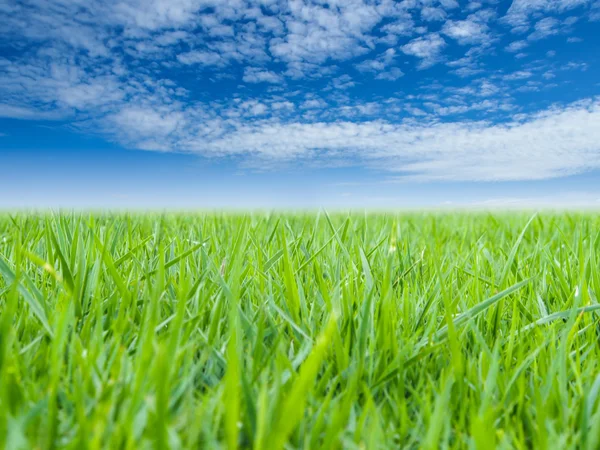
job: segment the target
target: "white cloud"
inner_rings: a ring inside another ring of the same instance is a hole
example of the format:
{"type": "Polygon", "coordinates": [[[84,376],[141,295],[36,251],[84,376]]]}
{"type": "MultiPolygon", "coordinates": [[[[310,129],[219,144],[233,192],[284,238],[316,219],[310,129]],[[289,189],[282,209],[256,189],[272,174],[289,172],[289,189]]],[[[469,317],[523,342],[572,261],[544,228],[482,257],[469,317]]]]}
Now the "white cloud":
{"type": "Polygon", "coordinates": [[[444,106],[434,103],[425,103],[425,106],[432,110],[437,116],[453,116],[463,114],[472,111],[480,111],[491,112],[499,110],[503,105],[497,101],[491,100],[485,100],[477,102],[471,102],[468,104],[460,104],[448,106],[444,106]]]}
{"type": "Polygon", "coordinates": [[[105,112],[107,108],[120,105],[127,94],[122,84],[111,71],[110,67],[86,71],[71,61],[60,59],[53,54],[48,58],[40,58],[28,64],[22,64],[0,59],[0,92],[4,100],[3,115],[7,117],[42,120],[70,116],[77,110],[87,111],[96,110],[96,114],[105,112]]]}
{"type": "Polygon", "coordinates": [[[410,14],[406,13],[401,15],[401,17],[390,23],[383,26],[380,30],[387,35],[381,40],[388,45],[393,45],[397,43],[401,37],[411,36],[415,31],[415,24],[410,14]]]}
{"type": "Polygon", "coordinates": [[[219,53],[210,51],[191,51],[177,55],[177,59],[182,63],[188,65],[197,64],[207,66],[221,66],[226,64],[226,62],[222,56],[219,53]]]}
{"type": "Polygon", "coordinates": [[[364,44],[367,39],[366,33],[370,31],[382,18],[376,7],[360,0],[350,0],[342,2],[335,2],[331,7],[327,8],[317,4],[308,4],[298,0],[289,1],[289,15],[282,17],[288,33],[284,36],[273,38],[269,45],[270,51],[275,57],[285,61],[317,63],[322,63],[330,59],[336,60],[348,58],[366,53],[368,49],[364,44]]]}
{"type": "Polygon", "coordinates": [[[455,21],[449,20],[444,25],[442,32],[449,37],[458,41],[461,45],[481,43],[490,39],[488,33],[489,29],[487,25],[476,21],[468,20],[455,21]]]}
{"type": "Polygon", "coordinates": [[[569,16],[571,17],[567,17],[563,22],[565,25],[569,26],[573,25],[579,21],[579,18],[575,16],[569,16]]]}
{"type": "MultiPolygon", "coordinates": [[[[600,168],[600,100],[589,100],[561,107],[557,106],[539,113],[520,116],[518,120],[502,124],[465,121],[445,122],[429,121],[393,123],[380,120],[356,122],[343,121],[315,122],[282,121],[274,118],[259,119],[252,122],[207,117],[201,109],[145,108],[129,108],[107,119],[117,138],[134,147],[156,150],[184,151],[213,157],[235,155],[245,158],[248,164],[260,166],[266,161],[285,163],[298,160],[317,160],[321,165],[341,160],[364,165],[399,174],[405,178],[425,180],[468,180],[473,181],[546,179],[574,174],[600,168]]],[[[442,108],[438,113],[451,114],[471,109],[482,110],[499,108],[498,102],[486,100],[462,107],[455,111],[432,104],[432,108],[442,108]]],[[[238,110],[264,117],[267,106],[254,100],[241,103],[238,110]]],[[[309,99],[301,106],[307,110],[324,107],[321,99],[309,99]]],[[[379,105],[373,103],[355,112],[368,115],[377,112],[379,105]]],[[[281,110],[292,109],[292,105],[281,102],[281,110]]],[[[345,116],[351,116],[355,113],[346,109],[345,116]]]]}
{"type": "Polygon", "coordinates": [[[394,62],[397,57],[395,49],[390,48],[375,58],[377,59],[371,59],[363,61],[356,65],[357,70],[364,72],[378,73],[375,78],[377,79],[393,81],[403,76],[404,74],[398,67],[390,67],[394,62]]]}
{"type": "Polygon", "coordinates": [[[286,110],[294,111],[295,107],[294,103],[287,101],[279,101],[271,104],[271,108],[275,111],[286,110]]]}
{"type": "Polygon", "coordinates": [[[332,80],[332,87],[335,89],[339,90],[343,90],[348,89],[355,86],[357,84],[353,81],[352,77],[347,74],[345,74],[340,76],[333,79],[332,80]]]}
{"type": "Polygon", "coordinates": [[[242,126],[237,130],[211,142],[196,145],[192,150],[212,154],[250,154],[262,158],[281,160],[312,157],[327,158],[358,158],[368,164],[394,172],[402,173],[404,177],[426,180],[531,180],[565,176],[600,168],[600,128],[596,126],[600,119],[600,102],[590,100],[528,116],[518,122],[494,125],[482,122],[471,122],[416,124],[407,123],[396,125],[380,121],[358,123],[346,122],[301,124],[268,122],[242,126]]]}
{"type": "Polygon", "coordinates": [[[458,2],[455,0],[440,0],[440,4],[446,9],[449,10],[457,8],[460,6],[458,2]]]}
{"type": "Polygon", "coordinates": [[[541,13],[561,13],[590,3],[590,0],[513,0],[513,1],[504,19],[505,22],[512,26],[514,32],[526,32],[530,27],[530,18],[541,13]]]}
{"type": "Polygon", "coordinates": [[[525,70],[520,70],[522,71],[517,71],[510,74],[504,76],[503,79],[507,81],[521,80],[529,78],[533,76],[533,73],[529,71],[525,70]]]}
{"type": "Polygon", "coordinates": [[[121,90],[117,82],[111,77],[105,76],[77,83],[71,83],[58,87],[56,92],[57,100],[67,107],[83,110],[94,108],[109,104],[115,104],[121,102],[125,96],[125,92],[121,90]]]}
{"type": "Polygon", "coordinates": [[[143,141],[163,139],[176,131],[178,127],[183,125],[185,121],[185,117],[183,113],[179,111],[173,111],[167,108],[153,109],[132,106],[123,109],[107,118],[107,122],[112,128],[116,128],[120,130],[121,137],[129,141],[143,141]]]}
{"type": "Polygon", "coordinates": [[[600,21],[600,1],[596,0],[593,4],[590,12],[589,19],[591,21],[600,21]]]}
{"type": "Polygon", "coordinates": [[[275,36],[280,36],[284,33],[284,29],[283,22],[279,18],[272,16],[268,16],[260,15],[256,21],[260,28],[266,31],[271,33],[275,36]]]}
{"type": "Polygon", "coordinates": [[[327,107],[327,103],[325,102],[321,99],[310,99],[305,101],[299,106],[303,109],[310,109],[323,108],[327,107]]]}
{"type": "Polygon", "coordinates": [[[65,115],[58,111],[41,111],[26,107],[16,105],[4,104],[0,104],[0,117],[5,118],[10,118],[32,120],[57,120],[63,118],[65,115]]]}
{"type": "Polygon", "coordinates": [[[522,40],[518,41],[514,41],[507,46],[505,48],[506,51],[511,52],[518,52],[523,49],[527,47],[529,45],[526,41],[522,40]]]}
{"type": "Polygon", "coordinates": [[[478,95],[485,97],[490,96],[497,94],[500,90],[496,85],[487,80],[482,80],[479,89],[478,95]]]}
{"type": "Polygon", "coordinates": [[[396,67],[392,67],[392,68],[385,72],[382,72],[378,74],[375,78],[381,80],[394,81],[404,76],[404,74],[400,69],[396,67]]]}
{"type": "Polygon", "coordinates": [[[164,28],[173,28],[184,26],[195,19],[197,12],[204,8],[208,7],[215,6],[216,2],[208,0],[122,0],[113,5],[109,4],[105,11],[118,20],[121,24],[129,26],[135,26],[144,29],[154,30],[164,28]]]}
{"type": "Polygon", "coordinates": [[[536,40],[543,39],[549,36],[557,34],[560,32],[559,28],[560,22],[556,19],[552,17],[547,17],[537,21],[534,27],[534,30],[528,37],[529,40],[536,40]]]}
{"type": "Polygon", "coordinates": [[[421,16],[423,20],[428,21],[442,21],[446,19],[447,15],[446,11],[442,8],[428,7],[424,7],[421,11],[421,16]]]}
{"type": "Polygon", "coordinates": [[[357,70],[364,72],[375,72],[384,70],[386,66],[385,62],[378,60],[374,59],[370,59],[361,62],[356,65],[357,70]]]}
{"type": "Polygon", "coordinates": [[[474,75],[478,74],[484,71],[477,59],[471,56],[467,56],[460,59],[452,61],[445,63],[450,67],[457,67],[453,72],[454,74],[464,78],[465,77],[470,77],[474,75]]]}
{"type": "Polygon", "coordinates": [[[441,51],[446,44],[443,38],[438,33],[432,33],[415,39],[400,48],[406,54],[415,56],[421,59],[420,68],[424,69],[437,63],[440,59],[441,51]]]}
{"type": "Polygon", "coordinates": [[[258,68],[252,67],[247,67],[244,72],[243,81],[249,83],[269,83],[278,84],[283,82],[283,77],[275,72],[258,68]]]}
{"type": "Polygon", "coordinates": [[[252,100],[243,102],[240,106],[241,108],[248,116],[263,116],[268,112],[268,108],[265,104],[258,101],[252,100]]]}

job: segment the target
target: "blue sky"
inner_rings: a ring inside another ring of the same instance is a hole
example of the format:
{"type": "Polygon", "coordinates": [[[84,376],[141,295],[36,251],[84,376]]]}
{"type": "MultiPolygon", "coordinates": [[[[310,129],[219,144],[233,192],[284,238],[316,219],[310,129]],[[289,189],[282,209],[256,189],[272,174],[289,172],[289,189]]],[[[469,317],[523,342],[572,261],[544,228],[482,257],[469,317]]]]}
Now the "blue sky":
{"type": "Polygon", "coordinates": [[[600,0],[431,1],[353,0],[0,0],[0,207],[64,206],[69,207],[339,207],[500,206],[525,205],[600,206],[600,0]]]}

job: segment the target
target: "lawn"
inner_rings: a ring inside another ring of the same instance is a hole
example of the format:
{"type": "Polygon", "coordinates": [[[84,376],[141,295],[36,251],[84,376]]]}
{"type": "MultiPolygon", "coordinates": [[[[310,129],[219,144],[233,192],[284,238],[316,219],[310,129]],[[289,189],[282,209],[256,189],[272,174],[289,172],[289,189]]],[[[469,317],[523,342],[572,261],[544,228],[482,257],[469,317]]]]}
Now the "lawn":
{"type": "Polygon", "coordinates": [[[259,212],[250,214],[89,214],[77,213],[0,215],[0,447],[13,449],[46,448],[98,449],[235,448],[273,449],[487,448],[600,448],[600,334],[597,296],[600,291],[600,215],[577,213],[464,213],[292,214],[259,212]]]}

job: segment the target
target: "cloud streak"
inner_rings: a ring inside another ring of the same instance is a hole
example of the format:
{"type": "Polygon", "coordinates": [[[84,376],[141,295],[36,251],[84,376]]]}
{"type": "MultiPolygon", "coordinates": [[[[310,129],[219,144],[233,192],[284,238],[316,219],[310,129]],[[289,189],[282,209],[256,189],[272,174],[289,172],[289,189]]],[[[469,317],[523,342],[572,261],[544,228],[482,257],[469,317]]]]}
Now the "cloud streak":
{"type": "Polygon", "coordinates": [[[521,117],[519,121],[497,124],[483,122],[415,123],[411,121],[395,124],[379,120],[356,123],[344,121],[305,123],[292,122],[286,123],[271,119],[264,119],[251,124],[215,119],[211,122],[197,123],[193,116],[200,117],[200,112],[162,114],[154,111],[133,110],[119,113],[113,123],[126,124],[121,131],[120,139],[136,139],[132,144],[138,147],[149,145],[149,149],[194,153],[209,157],[238,156],[258,168],[266,165],[305,162],[318,160],[323,165],[337,164],[341,161],[351,164],[362,164],[396,174],[406,179],[426,181],[487,181],[536,180],[566,176],[600,168],[600,127],[600,100],[587,100],[562,107],[557,107],[521,117]]]}

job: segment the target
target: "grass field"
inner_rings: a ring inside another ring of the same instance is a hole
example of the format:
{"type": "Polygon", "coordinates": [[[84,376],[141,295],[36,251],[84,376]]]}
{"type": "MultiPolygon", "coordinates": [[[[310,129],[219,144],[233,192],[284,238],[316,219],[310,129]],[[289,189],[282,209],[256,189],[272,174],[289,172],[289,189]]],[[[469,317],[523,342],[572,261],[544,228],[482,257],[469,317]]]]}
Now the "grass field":
{"type": "Polygon", "coordinates": [[[143,448],[367,448],[522,448],[600,448],[600,355],[597,294],[600,290],[600,216],[589,214],[414,214],[332,215],[310,214],[25,215],[0,215],[0,448],[138,449],[143,448]]]}

